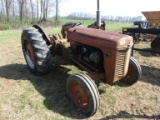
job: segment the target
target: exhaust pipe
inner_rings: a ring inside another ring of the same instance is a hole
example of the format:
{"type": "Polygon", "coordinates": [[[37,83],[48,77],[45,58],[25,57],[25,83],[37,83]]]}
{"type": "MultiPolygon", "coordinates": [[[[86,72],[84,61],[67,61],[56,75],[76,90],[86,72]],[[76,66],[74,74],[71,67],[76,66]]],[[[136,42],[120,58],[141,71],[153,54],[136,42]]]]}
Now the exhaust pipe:
{"type": "Polygon", "coordinates": [[[100,8],[100,4],[99,0],[97,0],[97,11],[96,16],[97,14],[96,21],[97,27],[100,28],[101,26],[101,19],[100,8]]]}

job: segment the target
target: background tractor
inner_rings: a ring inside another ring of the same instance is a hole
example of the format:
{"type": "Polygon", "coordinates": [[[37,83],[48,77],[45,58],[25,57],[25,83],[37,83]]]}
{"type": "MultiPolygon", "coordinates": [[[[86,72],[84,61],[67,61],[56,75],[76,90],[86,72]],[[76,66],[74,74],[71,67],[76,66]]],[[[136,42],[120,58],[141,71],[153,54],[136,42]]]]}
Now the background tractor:
{"type": "Polygon", "coordinates": [[[141,41],[150,41],[151,43],[151,50],[149,49],[145,49],[133,48],[133,50],[148,52],[152,52],[155,53],[160,54],[160,11],[146,11],[141,13],[146,17],[147,21],[135,21],[134,24],[135,25],[139,27],[126,27],[122,28],[122,33],[125,34],[132,36],[134,40],[134,44],[136,44],[140,42],[141,41]]]}
{"type": "Polygon", "coordinates": [[[59,64],[67,64],[67,61],[70,60],[74,63],[80,68],[86,71],[88,74],[81,73],[77,73],[69,76],[66,82],[66,90],[67,94],[70,99],[79,110],[87,116],[91,116],[95,114],[100,104],[100,98],[98,90],[94,80],[102,80],[108,84],[112,84],[118,81],[122,81],[130,85],[135,83],[141,76],[141,68],[139,64],[131,55],[131,51],[133,43],[133,40],[131,36],[113,32],[105,31],[105,22],[101,22],[100,17],[99,4],[99,0],[98,0],[97,21],[93,24],[87,27],[85,27],[79,23],[67,23],[63,25],[61,31],[62,35],[53,35],[47,36],[43,29],[39,25],[34,25],[30,28],[24,29],[21,36],[22,48],[25,59],[28,67],[31,72],[36,75],[41,75],[45,74],[49,72],[52,65],[51,58],[56,58],[57,56],[62,59],[58,60],[59,64]]]}

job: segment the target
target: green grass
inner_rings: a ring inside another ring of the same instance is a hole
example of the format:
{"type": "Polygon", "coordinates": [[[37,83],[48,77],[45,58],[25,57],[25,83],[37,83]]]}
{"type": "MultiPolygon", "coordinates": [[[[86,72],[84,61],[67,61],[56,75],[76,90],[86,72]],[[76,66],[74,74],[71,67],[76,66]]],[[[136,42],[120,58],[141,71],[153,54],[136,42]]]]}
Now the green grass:
{"type": "MultiPolygon", "coordinates": [[[[133,26],[133,23],[125,22],[118,22],[110,21],[106,21],[106,28],[109,30],[115,31],[116,30],[121,31],[122,27],[128,27],[133,26]]],[[[60,19],[60,24],[62,24],[62,25],[69,22],[77,22],[75,23],[80,22],[85,26],[86,26],[90,25],[96,21],[94,20],[79,20],[65,19],[60,19]]]]}
{"type": "Polygon", "coordinates": [[[113,31],[117,30],[115,31],[120,31],[121,32],[123,27],[128,27],[133,26],[132,23],[128,23],[127,21],[127,23],[123,22],[106,22],[106,28],[109,30],[113,31]]]}
{"type": "MultiPolygon", "coordinates": [[[[14,39],[18,39],[17,40],[21,38],[21,34],[23,29],[18,29],[16,30],[10,30],[0,31],[0,41],[1,43],[6,40],[11,41],[14,39]]],[[[61,28],[60,30],[60,28],[55,28],[47,27],[49,28],[44,28],[44,30],[45,30],[47,34],[53,34],[60,33],[61,28]]]]}
{"type": "Polygon", "coordinates": [[[80,22],[84,25],[86,26],[91,24],[95,22],[94,20],[79,20],[65,19],[60,19],[60,23],[63,24],[70,22],[80,22]]]}
{"type": "MultiPolygon", "coordinates": [[[[106,21],[106,29],[113,31],[114,31],[116,30],[121,31],[122,27],[128,27],[133,25],[132,23],[124,22],[118,22],[106,21]]],[[[76,22],[76,23],[80,22],[85,26],[91,25],[91,24],[95,22],[95,20],[80,20],[64,19],[60,19],[60,25],[64,25],[65,23],[72,22],[76,22]]],[[[48,34],[60,32],[59,30],[60,30],[59,28],[55,27],[54,26],[54,19],[49,18],[49,22],[48,20],[49,23],[41,23],[41,26],[51,26],[51,27],[46,29],[48,33],[48,34]],[[53,32],[50,32],[51,31],[53,32]]],[[[6,37],[8,33],[9,32],[10,35],[8,36],[12,38],[12,37],[15,38],[17,34],[22,31],[20,29],[19,32],[17,31],[12,30],[5,32],[4,31],[3,36],[0,31],[0,38],[4,39],[2,40],[6,39],[6,37]]],[[[31,25],[31,24],[26,23],[28,24],[23,24],[21,27],[21,29],[28,27],[32,26],[31,25]]]]}
{"type": "MultiPolygon", "coordinates": [[[[7,30],[2,32],[4,33],[0,32],[0,38],[1,42],[8,39],[8,40],[11,39],[19,39],[21,36],[22,29],[27,28],[28,27],[24,27],[21,29],[13,30],[7,30]]],[[[107,20],[106,24],[106,28],[111,31],[116,31],[114,30],[118,31],[116,30],[121,31],[122,29],[122,27],[128,27],[133,25],[131,23],[117,22],[108,22],[107,20]]],[[[90,20],[76,20],[64,19],[60,19],[60,23],[63,24],[70,22],[80,22],[85,26],[87,26],[95,22],[96,21],[90,20]]],[[[43,29],[45,30],[47,34],[55,34],[60,33],[61,28],[59,27],[48,27],[43,29]]],[[[27,26],[30,27],[32,26],[27,26]]]]}
{"type": "Polygon", "coordinates": [[[1,32],[0,30],[0,42],[4,41],[5,40],[19,39],[20,37],[20,35],[22,31],[20,30],[8,30],[1,32]]]}
{"type": "MultiPolygon", "coordinates": [[[[143,118],[144,113],[149,116],[152,114],[155,117],[159,115],[160,111],[159,109],[160,105],[158,102],[160,96],[158,91],[160,90],[158,81],[160,77],[158,68],[159,64],[159,57],[152,57],[153,63],[146,57],[144,57],[137,53],[135,55],[141,63],[143,71],[143,75],[141,80],[133,86],[129,87],[125,87],[118,83],[111,86],[101,81],[96,81],[100,94],[100,106],[96,114],[89,118],[79,112],[75,107],[71,105],[66,95],[66,80],[69,75],[79,72],[84,72],[79,69],[73,65],[68,65],[56,66],[52,65],[51,71],[47,75],[41,76],[36,76],[30,73],[26,65],[23,55],[21,45],[21,35],[22,29],[14,30],[0,31],[0,97],[1,95],[0,104],[0,119],[17,119],[24,120],[29,119],[34,120],[38,119],[43,120],[54,120],[52,119],[60,120],[83,119],[94,120],[103,119],[101,120],[110,119],[116,119],[120,118],[129,119],[134,119],[143,118]],[[154,69],[149,67],[147,66],[154,66],[154,69]],[[145,111],[142,111],[144,107],[145,111]],[[153,64],[157,63],[158,65],[153,64]]],[[[115,28],[120,28],[124,25],[131,25],[127,23],[107,23],[107,26],[112,30],[118,30],[115,28]]],[[[45,28],[47,34],[60,33],[60,28],[50,27],[45,28]]]]}
{"type": "MultiPolygon", "coordinates": [[[[106,21],[106,28],[109,30],[119,30],[123,28],[121,27],[127,27],[132,26],[132,23],[127,23],[129,22],[125,23],[127,22],[118,22],[106,21]]],[[[62,19],[59,21],[63,24],[67,23],[68,22],[80,22],[85,26],[87,26],[95,22],[95,20],[72,20],[66,19],[62,19]]]]}

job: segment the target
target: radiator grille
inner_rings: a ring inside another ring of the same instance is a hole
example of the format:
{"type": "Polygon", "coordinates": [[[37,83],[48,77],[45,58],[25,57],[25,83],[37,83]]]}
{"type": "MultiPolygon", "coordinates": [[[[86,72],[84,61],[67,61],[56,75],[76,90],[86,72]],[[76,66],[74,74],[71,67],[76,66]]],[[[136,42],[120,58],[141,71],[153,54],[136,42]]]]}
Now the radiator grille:
{"type": "Polygon", "coordinates": [[[117,54],[116,62],[116,66],[115,75],[118,76],[123,76],[124,74],[124,67],[125,63],[126,51],[118,51],[117,54]]]}

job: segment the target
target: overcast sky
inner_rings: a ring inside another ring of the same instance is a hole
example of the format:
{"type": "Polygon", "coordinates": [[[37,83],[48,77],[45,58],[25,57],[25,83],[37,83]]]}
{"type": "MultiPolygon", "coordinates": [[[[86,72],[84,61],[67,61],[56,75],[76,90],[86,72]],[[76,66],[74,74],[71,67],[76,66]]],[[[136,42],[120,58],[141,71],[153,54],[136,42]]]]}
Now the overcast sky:
{"type": "MultiPolygon", "coordinates": [[[[137,16],[142,15],[141,12],[144,11],[160,11],[160,0],[100,0],[100,4],[101,14],[104,15],[112,15],[117,16],[115,15],[128,16],[137,16]]],[[[97,9],[97,0],[64,0],[64,2],[62,2],[60,10],[60,15],[63,16],[67,15],[74,12],[79,12],[81,11],[87,13],[95,14],[97,9]]]]}

